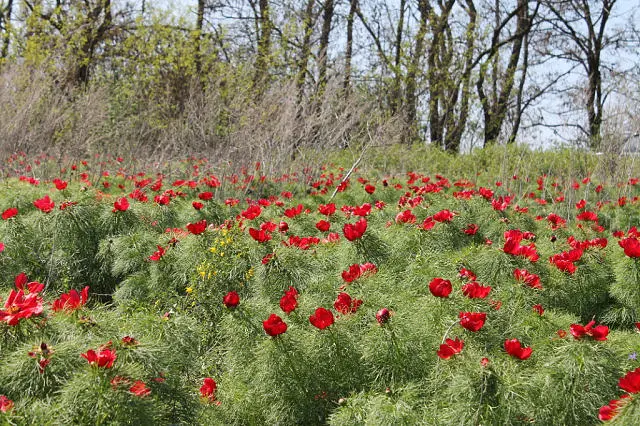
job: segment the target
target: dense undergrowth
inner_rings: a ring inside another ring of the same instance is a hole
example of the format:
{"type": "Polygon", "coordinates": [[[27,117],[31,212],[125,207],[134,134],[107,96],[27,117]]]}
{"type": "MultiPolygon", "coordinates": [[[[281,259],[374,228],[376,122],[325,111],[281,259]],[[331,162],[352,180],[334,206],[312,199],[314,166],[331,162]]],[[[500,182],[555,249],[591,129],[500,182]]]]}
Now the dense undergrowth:
{"type": "Polygon", "coordinates": [[[2,307],[0,320],[0,421],[14,424],[596,424],[601,419],[625,425],[638,423],[640,375],[636,352],[640,347],[640,238],[639,181],[631,159],[620,159],[613,169],[600,158],[572,151],[547,154],[514,149],[454,157],[436,153],[412,155],[402,147],[380,152],[370,149],[360,168],[347,177],[352,160],[347,153],[326,155],[326,165],[295,172],[263,175],[263,165],[222,173],[204,160],[193,159],[159,166],[106,157],[61,165],[49,159],[14,156],[4,164],[6,178],[0,184],[0,258],[2,307]]]}

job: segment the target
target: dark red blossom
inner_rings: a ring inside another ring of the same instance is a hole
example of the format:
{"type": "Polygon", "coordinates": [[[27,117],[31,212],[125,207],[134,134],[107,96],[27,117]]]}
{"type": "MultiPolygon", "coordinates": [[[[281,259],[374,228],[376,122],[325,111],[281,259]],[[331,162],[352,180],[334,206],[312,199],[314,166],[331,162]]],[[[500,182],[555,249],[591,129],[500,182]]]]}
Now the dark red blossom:
{"type": "Polygon", "coordinates": [[[514,273],[514,278],[518,281],[524,282],[524,284],[530,287],[537,289],[542,289],[542,287],[539,276],[535,274],[529,272],[525,269],[515,269],[513,275],[514,273]]]}
{"type": "Polygon", "coordinates": [[[0,310],[0,322],[5,322],[10,326],[14,326],[18,324],[21,319],[26,319],[41,313],[43,309],[42,303],[42,299],[37,292],[31,293],[25,296],[23,290],[16,291],[12,289],[4,305],[5,310],[0,310]]]}
{"type": "Polygon", "coordinates": [[[640,242],[637,238],[633,237],[629,237],[621,239],[617,242],[623,250],[625,255],[631,258],[640,258],[640,242]]]}
{"type": "Polygon", "coordinates": [[[356,240],[362,237],[366,230],[368,225],[367,220],[363,217],[354,224],[348,223],[344,225],[343,230],[344,235],[347,240],[352,241],[356,240]]]}
{"type": "Polygon", "coordinates": [[[223,298],[223,304],[228,308],[233,309],[231,308],[236,308],[240,302],[240,298],[237,292],[235,291],[229,291],[223,298]]]}
{"type": "Polygon", "coordinates": [[[321,330],[326,328],[330,326],[334,323],[334,317],[332,312],[322,307],[318,307],[315,311],[309,318],[310,323],[314,326],[321,330]]]}
{"type": "Polygon", "coordinates": [[[488,286],[483,286],[477,282],[473,281],[462,286],[462,291],[464,295],[472,299],[477,298],[481,299],[486,298],[492,289],[492,287],[488,286]]]}
{"type": "Polygon", "coordinates": [[[461,352],[464,346],[464,341],[463,341],[456,337],[454,340],[447,338],[444,343],[440,345],[439,349],[437,352],[438,357],[442,359],[448,359],[452,357],[452,356],[461,352]]]}
{"type": "Polygon", "coordinates": [[[376,319],[379,324],[382,325],[388,322],[391,317],[391,312],[386,308],[382,308],[376,312],[376,319]]]}
{"type": "Polygon", "coordinates": [[[44,197],[34,201],[33,205],[40,210],[45,213],[49,213],[54,209],[55,205],[55,204],[50,198],[47,194],[44,197]]]}
{"type": "Polygon", "coordinates": [[[443,298],[448,297],[452,290],[452,286],[450,281],[442,278],[435,278],[430,282],[429,287],[430,291],[434,296],[443,298]]]}
{"type": "Polygon", "coordinates": [[[192,234],[197,235],[201,234],[205,231],[207,227],[207,223],[205,219],[203,219],[195,223],[190,223],[186,225],[187,230],[192,234]]]}
{"type": "Polygon", "coordinates": [[[291,313],[293,311],[297,308],[298,304],[297,300],[298,296],[298,292],[294,287],[290,286],[288,290],[285,293],[280,300],[279,304],[281,309],[287,314],[291,313]]]}
{"type": "Polygon", "coordinates": [[[570,332],[574,337],[576,339],[580,339],[585,336],[589,336],[598,341],[603,341],[607,340],[607,336],[609,332],[609,328],[604,325],[599,325],[594,327],[595,321],[591,320],[587,325],[583,326],[579,324],[570,324],[570,332]]]}
{"type": "Polygon", "coordinates": [[[252,238],[258,242],[261,243],[271,240],[272,236],[268,233],[263,230],[259,230],[254,228],[249,228],[249,233],[252,238]]]}
{"type": "Polygon", "coordinates": [[[217,385],[214,379],[210,378],[204,378],[202,386],[199,388],[201,397],[206,399],[211,402],[215,401],[215,392],[217,389],[217,385]]]}
{"type": "Polygon", "coordinates": [[[129,389],[130,392],[135,395],[139,397],[144,397],[148,396],[151,392],[151,391],[143,381],[137,380],[129,389]]]}
{"type": "Polygon", "coordinates": [[[466,329],[473,332],[477,332],[483,327],[486,320],[486,313],[480,312],[459,312],[459,321],[461,326],[466,329]]]}
{"type": "Polygon", "coordinates": [[[53,302],[52,306],[52,310],[55,312],[64,311],[68,312],[72,312],[81,308],[86,304],[88,297],[89,286],[85,286],[79,294],[77,290],[73,289],[68,292],[61,295],[58,299],[53,302]]]}
{"type": "Polygon", "coordinates": [[[362,300],[357,299],[353,299],[350,295],[344,292],[340,292],[337,298],[334,303],[334,307],[336,311],[346,315],[346,314],[355,313],[361,304],[362,304],[362,300]]]}
{"type": "Polygon", "coordinates": [[[2,214],[2,218],[3,220],[7,220],[10,218],[15,217],[18,213],[18,209],[14,207],[13,207],[5,210],[2,214]]]}
{"type": "Polygon", "coordinates": [[[263,328],[268,335],[274,337],[284,333],[287,329],[287,324],[279,316],[275,314],[271,314],[267,320],[263,321],[263,328]]]}
{"type": "Polygon", "coordinates": [[[442,223],[443,222],[451,222],[456,214],[446,209],[445,209],[438,212],[432,216],[434,221],[442,223]]]}
{"type": "Polygon", "coordinates": [[[619,379],[618,386],[625,391],[631,394],[640,393],[640,366],[634,370],[627,372],[625,376],[619,379]]]}
{"type": "Polygon", "coordinates": [[[629,394],[623,394],[620,399],[616,400],[610,400],[609,404],[604,406],[600,408],[598,416],[599,420],[603,421],[607,421],[612,419],[618,414],[620,410],[629,400],[629,394]]]}
{"type": "Polygon", "coordinates": [[[525,360],[529,358],[532,353],[532,347],[522,347],[522,346],[518,339],[511,339],[505,341],[504,346],[505,351],[510,355],[521,360],[525,360]]]}
{"type": "Polygon", "coordinates": [[[315,226],[316,228],[317,229],[322,232],[325,232],[329,230],[331,225],[330,222],[329,222],[325,220],[321,220],[317,222],[315,226]]]}
{"type": "Polygon", "coordinates": [[[94,367],[107,368],[112,368],[113,364],[117,358],[115,351],[110,349],[103,349],[97,352],[91,349],[84,353],[80,355],[87,360],[90,365],[94,367]]]}
{"type": "Polygon", "coordinates": [[[121,197],[114,202],[114,206],[113,211],[114,212],[122,211],[123,212],[128,210],[130,206],[129,202],[126,197],[121,197]]]}

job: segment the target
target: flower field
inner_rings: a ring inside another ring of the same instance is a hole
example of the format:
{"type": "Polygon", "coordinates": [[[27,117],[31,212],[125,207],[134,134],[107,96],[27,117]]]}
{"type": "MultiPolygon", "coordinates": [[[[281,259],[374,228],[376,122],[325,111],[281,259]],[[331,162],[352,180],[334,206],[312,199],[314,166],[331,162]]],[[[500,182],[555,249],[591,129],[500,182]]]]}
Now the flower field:
{"type": "Polygon", "coordinates": [[[613,182],[593,175],[513,174],[500,180],[486,173],[408,171],[386,174],[329,165],[288,174],[264,174],[260,165],[221,173],[200,158],[162,165],[143,165],[116,157],[74,162],[61,167],[50,159],[15,156],[7,161],[0,194],[0,424],[443,424],[494,425],[511,424],[571,425],[640,424],[640,234],[640,178],[613,182]]]}

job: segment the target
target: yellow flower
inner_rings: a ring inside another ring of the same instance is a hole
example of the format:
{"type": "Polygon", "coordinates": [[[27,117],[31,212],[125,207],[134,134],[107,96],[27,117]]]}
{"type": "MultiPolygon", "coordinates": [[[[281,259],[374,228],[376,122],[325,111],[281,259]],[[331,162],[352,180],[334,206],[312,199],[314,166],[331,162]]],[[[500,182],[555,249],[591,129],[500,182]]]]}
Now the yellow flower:
{"type": "Polygon", "coordinates": [[[193,292],[193,288],[191,287],[187,287],[186,289],[186,293],[191,294],[193,292]]]}

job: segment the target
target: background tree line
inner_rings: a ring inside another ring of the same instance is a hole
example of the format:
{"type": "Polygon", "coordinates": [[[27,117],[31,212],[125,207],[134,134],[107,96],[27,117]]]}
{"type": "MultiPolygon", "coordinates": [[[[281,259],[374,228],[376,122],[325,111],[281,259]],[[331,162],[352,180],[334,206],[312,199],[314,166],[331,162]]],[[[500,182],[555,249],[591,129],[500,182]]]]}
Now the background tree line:
{"type": "Polygon", "coordinates": [[[640,110],[639,45],[638,7],[628,0],[186,0],[164,9],[149,1],[93,0],[1,0],[0,5],[0,136],[4,150],[52,149],[61,153],[92,151],[107,148],[153,154],[174,152],[187,148],[194,152],[217,150],[231,155],[295,157],[306,148],[344,147],[357,140],[428,144],[456,153],[465,148],[529,140],[535,128],[545,137],[564,138],[596,150],[618,150],[638,132],[637,115],[640,110]]]}

